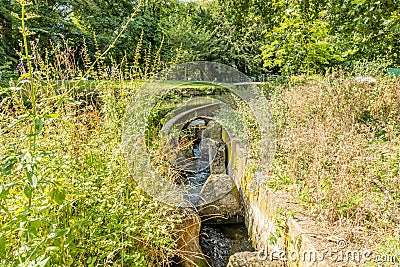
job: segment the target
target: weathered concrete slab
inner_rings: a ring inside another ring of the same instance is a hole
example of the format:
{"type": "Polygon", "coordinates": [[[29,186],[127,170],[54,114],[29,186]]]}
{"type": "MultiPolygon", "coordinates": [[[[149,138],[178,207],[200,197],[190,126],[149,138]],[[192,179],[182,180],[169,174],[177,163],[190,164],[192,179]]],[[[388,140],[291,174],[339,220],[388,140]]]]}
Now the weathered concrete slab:
{"type": "Polygon", "coordinates": [[[213,120],[212,120],[208,122],[207,127],[203,130],[201,138],[203,139],[210,138],[217,142],[221,142],[222,140],[222,126],[213,120]]]}
{"type": "Polygon", "coordinates": [[[211,174],[225,174],[226,172],[226,147],[225,143],[221,142],[216,142],[215,145],[216,151],[215,155],[212,155],[212,153],[209,153],[210,170],[211,174]]]}
{"type": "Polygon", "coordinates": [[[210,222],[217,223],[238,222],[238,217],[243,215],[243,208],[238,191],[231,177],[226,174],[212,174],[207,180],[200,193],[198,205],[199,206],[198,211],[201,216],[206,218],[210,222]]]}
{"type": "Polygon", "coordinates": [[[211,174],[222,174],[226,173],[226,146],[222,139],[222,126],[213,120],[208,122],[208,123],[206,128],[202,131],[201,140],[212,139],[215,143],[215,147],[216,151],[215,155],[209,154],[210,170],[211,174]]]}
{"type": "Polygon", "coordinates": [[[181,264],[183,267],[191,267],[195,266],[204,267],[209,266],[207,262],[204,257],[203,253],[200,246],[198,237],[200,233],[201,225],[201,221],[199,216],[195,213],[189,210],[186,210],[186,216],[182,223],[178,225],[178,233],[179,237],[177,241],[178,249],[181,253],[180,257],[184,259],[181,264]]]}

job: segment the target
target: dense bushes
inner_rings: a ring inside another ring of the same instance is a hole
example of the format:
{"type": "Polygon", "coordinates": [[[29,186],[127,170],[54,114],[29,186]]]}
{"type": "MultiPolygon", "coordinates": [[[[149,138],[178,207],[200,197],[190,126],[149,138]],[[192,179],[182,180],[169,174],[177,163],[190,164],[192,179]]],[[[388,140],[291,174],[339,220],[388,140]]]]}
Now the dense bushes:
{"type": "MultiPolygon", "coordinates": [[[[0,190],[0,266],[94,266],[99,265],[110,266],[114,264],[130,266],[161,266],[175,254],[174,225],[179,219],[175,212],[151,200],[138,188],[129,174],[120,148],[122,109],[135,85],[125,87],[122,83],[110,82],[106,84],[98,84],[91,90],[96,90],[99,96],[97,105],[85,101],[77,102],[71,99],[61,103],[57,100],[48,100],[48,98],[58,99],[67,95],[50,95],[43,97],[39,104],[41,111],[52,110],[42,121],[36,120],[36,130],[40,130],[35,142],[36,150],[32,150],[32,144],[24,133],[29,133],[31,125],[27,119],[16,124],[16,118],[24,118],[26,107],[19,93],[26,89],[26,83],[18,86],[18,91],[12,88],[3,89],[7,96],[3,99],[0,113],[1,129],[0,148],[2,159],[0,190]]],[[[66,89],[59,83],[48,81],[40,89],[37,96],[45,96],[44,92],[52,90],[54,84],[58,90],[66,89]]]]}

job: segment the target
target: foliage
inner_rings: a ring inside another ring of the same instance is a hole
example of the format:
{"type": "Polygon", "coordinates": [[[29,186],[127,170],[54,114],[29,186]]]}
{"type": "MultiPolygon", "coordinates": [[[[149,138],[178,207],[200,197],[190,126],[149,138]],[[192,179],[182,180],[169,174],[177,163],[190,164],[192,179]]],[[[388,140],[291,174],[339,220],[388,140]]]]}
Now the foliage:
{"type": "Polygon", "coordinates": [[[4,84],[9,85],[5,82],[9,82],[8,81],[16,76],[15,72],[17,71],[15,70],[13,70],[13,66],[12,62],[6,62],[2,67],[0,64],[0,86],[2,82],[3,83],[6,83],[4,84]]]}
{"type": "Polygon", "coordinates": [[[290,74],[311,72],[325,72],[329,67],[333,66],[343,60],[341,53],[336,45],[332,40],[328,32],[329,24],[320,19],[309,21],[303,20],[298,10],[294,10],[285,14],[280,25],[276,26],[271,30],[265,31],[266,39],[266,44],[262,47],[264,63],[267,67],[272,68],[279,67],[283,74],[290,74]]]}
{"type": "MultiPolygon", "coordinates": [[[[180,48],[181,57],[181,61],[185,62],[209,59],[210,55],[210,43],[212,42],[213,30],[208,28],[205,24],[208,20],[209,14],[205,10],[200,8],[194,3],[189,2],[182,4],[178,11],[171,14],[160,21],[160,28],[165,36],[166,48],[165,50],[172,52],[178,48],[180,48]]],[[[165,56],[168,58],[172,55],[166,54],[165,56]]]]}
{"type": "Polygon", "coordinates": [[[134,60],[135,51],[131,48],[141,40],[144,47],[151,49],[151,47],[158,47],[162,42],[162,38],[158,24],[161,18],[175,9],[174,0],[171,4],[167,4],[163,1],[150,0],[144,1],[120,1],[116,2],[102,1],[75,0],[70,2],[72,12],[70,17],[80,29],[89,35],[96,34],[96,40],[100,48],[104,47],[107,44],[116,36],[115,32],[120,30],[120,27],[124,22],[137,7],[141,3],[140,11],[138,13],[134,22],[128,28],[124,30],[124,37],[115,44],[116,48],[113,52],[113,57],[120,60],[126,55],[129,60],[134,60]],[[96,16],[91,15],[96,13],[96,16]]]}
{"type": "Polygon", "coordinates": [[[356,49],[357,53],[351,59],[362,59],[374,60],[380,57],[388,59],[392,59],[394,64],[400,64],[398,52],[395,47],[399,45],[400,24],[399,7],[395,1],[387,0],[382,1],[362,0],[331,0],[327,7],[331,29],[331,35],[339,35],[343,47],[351,50],[356,49]]]}
{"type": "Polygon", "coordinates": [[[262,67],[262,59],[260,53],[260,49],[262,42],[262,26],[256,22],[253,18],[248,17],[247,24],[239,25],[230,19],[232,18],[224,11],[224,6],[217,1],[212,1],[203,7],[192,3],[181,3],[179,11],[171,15],[163,20],[161,26],[165,35],[166,42],[170,51],[174,51],[179,46],[183,55],[181,61],[186,61],[203,60],[217,62],[232,66],[249,75],[261,73],[264,71],[262,67]]]}
{"type": "Polygon", "coordinates": [[[108,50],[97,52],[98,56],[93,59],[84,52],[86,68],[81,69],[68,59],[74,58],[70,50],[63,50],[58,46],[53,46],[54,61],[41,57],[35,45],[28,41],[33,34],[26,26],[27,19],[37,16],[26,11],[30,3],[20,0],[21,12],[14,17],[22,23],[20,28],[23,41],[21,59],[28,64],[27,73],[21,76],[15,85],[1,90],[0,121],[1,125],[0,151],[1,155],[0,182],[0,266],[95,266],[99,265],[158,266],[168,265],[167,259],[175,255],[174,228],[180,219],[175,211],[147,198],[131,179],[120,149],[122,121],[125,107],[137,83],[126,84],[122,79],[121,64],[115,64],[114,73],[101,72],[106,69],[101,60],[108,50]],[[95,82],[87,82],[82,78],[90,72],[95,82]]]}
{"type": "Polygon", "coordinates": [[[256,75],[264,72],[260,48],[262,45],[262,31],[263,27],[251,16],[248,17],[246,24],[238,25],[230,21],[230,17],[225,15],[219,6],[217,11],[213,16],[214,20],[209,23],[208,27],[210,28],[217,27],[210,43],[211,56],[210,60],[226,64],[236,68],[244,73],[248,75],[256,75]]]}
{"type": "Polygon", "coordinates": [[[393,1],[374,1],[364,0],[360,1],[350,0],[308,0],[299,2],[291,1],[274,1],[266,6],[273,6],[280,7],[287,2],[284,9],[278,9],[274,16],[281,19],[274,20],[276,24],[266,28],[266,43],[263,49],[265,64],[269,66],[282,66],[283,73],[295,63],[301,72],[308,72],[307,66],[310,66],[310,71],[320,70],[327,66],[333,67],[341,61],[348,63],[352,61],[366,60],[370,61],[381,60],[391,61],[395,66],[399,64],[399,55],[395,48],[400,33],[399,8],[393,1]],[[309,62],[304,64],[303,59],[309,62]],[[304,68],[299,67],[302,63],[304,68]]]}
{"type": "MultiPolygon", "coordinates": [[[[144,67],[145,57],[135,58],[134,45],[140,42],[147,53],[155,56],[159,47],[162,60],[166,63],[172,59],[178,51],[181,55],[181,61],[206,60],[228,64],[249,75],[257,75],[269,72],[324,72],[344,61],[348,65],[350,61],[367,60],[371,61],[380,60],[390,61],[394,67],[399,65],[400,56],[396,48],[399,46],[400,22],[399,8],[394,1],[350,0],[307,0],[303,1],[283,0],[268,1],[264,0],[217,0],[198,3],[189,1],[141,0],[142,4],[134,22],[124,32],[123,38],[119,39],[112,53],[114,58],[120,61],[124,58],[127,62],[138,61],[144,67]]],[[[88,54],[92,56],[99,50],[104,50],[117,34],[132,12],[138,7],[139,1],[120,1],[116,2],[79,0],[51,0],[47,1],[35,1],[34,5],[27,7],[29,11],[39,15],[38,19],[27,22],[29,28],[35,33],[34,37],[43,57],[47,48],[68,43],[79,65],[83,65],[79,52],[85,45],[88,49],[88,54]]],[[[18,57],[15,51],[20,51],[18,29],[20,22],[11,16],[11,12],[16,12],[18,7],[15,1],[0,0],[0,26],[3,41],[0,45],[0,64],[11,61],[16,64],[18,57]]]]}
{"type": "Polygon", "coordinates": [[[382,74],[387,72],[387,68],[391,66],[392,64],[391,62],[383,59],[372,60],[368,60],[364,59],[365,60],[356,60],[348,61],[342,64],[341,68],[343,72],[347,73],[353,76],[367,76],[378,77],[382,76],[382,74]]]}
{"type": "MultiPolygon", "coordinates": [[[[399,66],[399,9],[395,1],[349,0],[308,0],[297,3],[291,0],[248,0],[210,1],[200,5],[177,1],[147,0],[140,6],[138,1],[119,1],[53,0],[28,2],[0,0],[0,80],[15,78],[15,63],[25,63],[28,72],[0,90],[0,151],[1,155],[0,182],[0,265],[5,266],[93,266],[100,265],[161,266],[169,264],[168,259],[176,255],[174,237],[180,218],[175,211],[165,207],[145,196],[131,179],[120,150],[121,128],[125,106],[139,84],[138,79],[146,79],[163,65],[175,60],[175,52],[181,52],[181,61],[210,60],[231,65],[248,74],[264,73],[263,61],[269,71],[288,73],[324,72],[339,64],[355,75],[377,75],[390,65],[399,66]],[[133,23],[131,14],[139,10],[133,23]]],[[[322,81],[318,84],[286,84],[275,100],[275,117],[278,123],[278,155],[270,185],[291,191],[316,217],[335,226],[361,229],[392,241],[399,223],[398,207],[399,203],[399,107],[398,80],[382,79],[375,84],[358,84],[340,77],[322,81]]],[[[247,126],[257,138],[256,126],[250,118],[247,126]]],[[[399,251],[394,244],[390,251],[399,251]]],[[[373,241],[385,248],[378,239],[373,241]]]]}

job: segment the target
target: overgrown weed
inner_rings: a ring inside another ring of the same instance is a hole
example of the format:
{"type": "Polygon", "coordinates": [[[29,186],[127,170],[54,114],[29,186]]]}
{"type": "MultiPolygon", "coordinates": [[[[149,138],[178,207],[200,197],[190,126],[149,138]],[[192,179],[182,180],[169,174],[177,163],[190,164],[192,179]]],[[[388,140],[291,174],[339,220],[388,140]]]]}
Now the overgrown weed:
{"type": "MultiPolygon", "coordinates": [[[[168,266],[170,258],[176,254],[175,233],[175,224],[179,223],[181,218],[176,210],[164,206],[146,196],[131,178],[121,150],[122,123],[126,105],[137,87],[142,83],[138,79],[145,79],[160,69],[159,52],[152,53],[149,47],[145,52],[138,43],[137,59],[145,53],[148,63],[130,62],[126,59],[119,63],[107,57],[107,50],[98,52],[96,57],[90,56],[84,46],[81,53],[86,63],[82,64],[74,57],[76,53],[69,48],[68,43],[51,45],[44,53],[38,51],[34,41],[28,42],[28,30],[22,26],[25,53],[20,56],[28,65],[28,72],[0,93],[0,150],[2,162],[0,177],[0,265],[5,266],[168,266]]],[[[20,1],[23,8],[28,8],[29,2],[20,1]]],[[[22,22],[28,18],[23,12],[20,16],[22,22]]]]}
{"type": "MultiPolygon", "coordinates": [[[[277,126],[277,151],[273,169],[273,178],[268,182],[271,187],[289,190],[293,195],[316,220],[333,230],[332,234],[344,235],[349,241],[371,248],[386,246],[385,240],[399,237],[400,215],[399,211],[400,199],[400,127],[400,84],[399,80],[382,77],[375,83],[358,83],[353,80],[334,74],[325,78],[280,88],[280,92],[273,96],[273,111],[277,126]]],[[[398,243],[392,251],[400,249],[398,243]]]]}

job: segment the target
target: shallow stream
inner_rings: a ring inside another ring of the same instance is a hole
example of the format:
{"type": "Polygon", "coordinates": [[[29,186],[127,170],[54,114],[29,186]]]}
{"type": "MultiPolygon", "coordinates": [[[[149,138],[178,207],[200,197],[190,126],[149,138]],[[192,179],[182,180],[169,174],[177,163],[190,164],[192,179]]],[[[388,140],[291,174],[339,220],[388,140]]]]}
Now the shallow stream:
{"type": "Polygon", "coordinates": [[[244,224],[224,224],[222,225],[203,225],[201,229],[200,238],[200,245],[208,261],[212,267],[226,267],[228,263],[230,256],[238,252],[247,251],[254,251],[252,244],[248,235],[247,230],[244,224]]]}
{"type": "MultiPolygon", "coordinates": [[[[229,261],[229,257],[237,252],[248,251],[254,251],[253,247],[247,232],[247,229],[244,224],[204,224],[203,221],[200,233],[200,246],[207,260],[212,267],[226,267],[229,261]]],[[[210,175],[210,166],[206,168],[199,168],[197,172],[191,173],[186,176],[184,182],[188,189],[188,193],[186,199],[195,205],[198,202],[201,189],[210,175]]],[[[200,144],[200,141],[193,143],[193,153],[194,159],[198,159],[202,156],[200,144]]]]}

